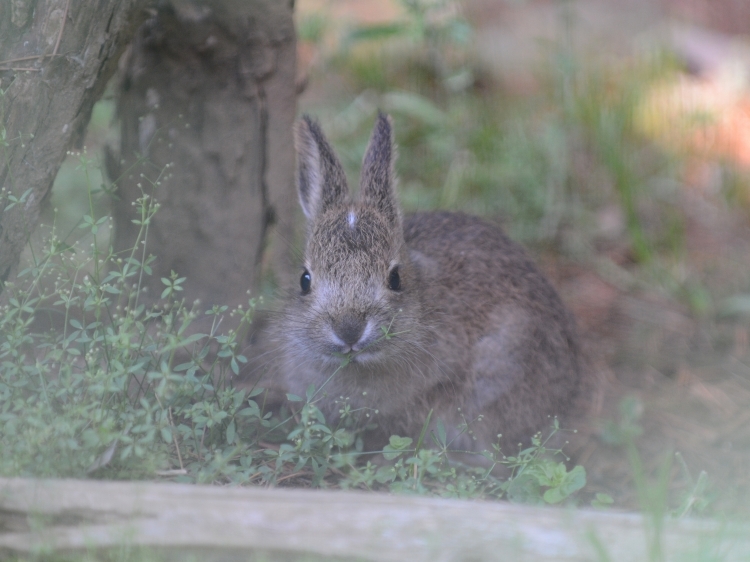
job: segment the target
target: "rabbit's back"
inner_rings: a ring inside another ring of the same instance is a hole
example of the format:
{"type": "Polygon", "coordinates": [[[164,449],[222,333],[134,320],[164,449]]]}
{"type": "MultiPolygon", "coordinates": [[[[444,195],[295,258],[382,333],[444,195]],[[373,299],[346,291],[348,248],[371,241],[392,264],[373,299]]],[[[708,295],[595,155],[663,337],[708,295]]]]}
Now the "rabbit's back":
{"type": "MultiPolygon", "coordinates": [[[[425,324],[431,328],[436,369],[450,371],[450,384],[437,384],[429,403],[439,406],[436,413],[449,422],[471,421],[481,414],[484,418],[474,426],[474,434],[484,449],[495,441],[497,433],[502,433],[504,445],[515,444],[530,437],[534,432],[549,425],[549,416],[558,416],[564,420],[574,416],[583,387],[583,369],[574,321],[555,291],[522,247],[507,237],[501,229],[476,217],[459,213],[435,212],[406,215],[404,225],[404,238],[417,269],[425,306],[425,324]]],[[[465,446],[473,449],[472,443],[466,441],[465,446]]]]}

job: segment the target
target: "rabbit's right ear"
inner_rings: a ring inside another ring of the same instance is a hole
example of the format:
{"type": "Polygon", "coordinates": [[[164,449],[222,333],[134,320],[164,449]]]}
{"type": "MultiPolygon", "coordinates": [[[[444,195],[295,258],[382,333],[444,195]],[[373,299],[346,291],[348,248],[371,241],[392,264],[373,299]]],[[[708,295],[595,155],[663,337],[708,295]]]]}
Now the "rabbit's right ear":
{"type": "Polygon", "coordinates": [[[295,126],[295,144],[297,155],[297,184],[300,203],[306,217],[310,220],[331,206],[349,202],[349,194],[345,174],[342,166],[325,137],[318,123],[306,114],[295,126]]]}

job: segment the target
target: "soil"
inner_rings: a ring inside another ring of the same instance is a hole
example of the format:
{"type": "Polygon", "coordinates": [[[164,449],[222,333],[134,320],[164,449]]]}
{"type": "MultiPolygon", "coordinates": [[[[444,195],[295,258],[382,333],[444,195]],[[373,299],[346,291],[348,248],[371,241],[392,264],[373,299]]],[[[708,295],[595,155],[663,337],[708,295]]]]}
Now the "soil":
{"type": "MultiPolygon", "coordinates": [[[[701,470],[708,475],[709,490],[702,499],[709,500],[710,511],[748,515],[747,506],[750,493],[750,345],[747,317],[722,317],[715,309],[701,316],[673,296],[652,286],[619,287],[595,269],[578,264],[562,263],[559,257],[547,257],[545,262],[564,299],[576,315],[595,369],[600,377],[600,394],[592,423],[593,435],[576,460],[587,468],[588,493],[605,492],[614,497],[619,507],[638,508],[632,468],[621,442],[612,442],[612,429],[622,422],[621,406],[626,398],[635,398],[642,415],[637,421],[643,432],[635,439],[647,476],[655,475],[663,463],[672,461],[669,484],[672,506],[677,506],[691,493],[701,470]],[[680,452],[689,473],[673,456],[680,452]]],[[[713,214],[688,223],[685,266],[717,295],[731,293],[734,286],[747,286],[748,273],[745,264],[750,263],[750,234],[746,209],[732,210],[716,203],[713,214]]],[[[619,264],[626,272],[632,265],[627,262],[619,264]]],[[[684,202],[687,208],[700,202],[684,202]]]]}

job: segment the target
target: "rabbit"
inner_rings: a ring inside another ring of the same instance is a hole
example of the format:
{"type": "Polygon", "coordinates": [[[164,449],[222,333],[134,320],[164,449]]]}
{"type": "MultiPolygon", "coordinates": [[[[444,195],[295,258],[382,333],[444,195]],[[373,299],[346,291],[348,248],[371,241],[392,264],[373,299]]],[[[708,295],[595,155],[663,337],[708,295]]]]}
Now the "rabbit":
{"type": "Polygon", "coordinates": [[[396,197],[396,150],[390,117],[379,112],[363,160],[358,201],[350,194],[343,168],[317,122],[306,115],[295,125],[298,197],[308,224],[300,286],[287,298],[271,329],[280,354],[278,369],[286,391],[303,397],[310,385],[315,385],[317,404],[331,423],[339,419],[344,400],[352,409],[371,413],[360,422],[378,426],[367,436],[366,447],[382,448],[393,434],[417,439],[429,415],[432,429],[442,419],[451,449],[473,452],[489,450],[498,442],[505,450],[527,442],[537,432],[549,427],[555,415],[565,424],[586,402],[585,368],[573,318],[558,295],[521,246],[506,236],[500,228],[472,215],[453,212],[421,212],[403,215],[396,197]]]}

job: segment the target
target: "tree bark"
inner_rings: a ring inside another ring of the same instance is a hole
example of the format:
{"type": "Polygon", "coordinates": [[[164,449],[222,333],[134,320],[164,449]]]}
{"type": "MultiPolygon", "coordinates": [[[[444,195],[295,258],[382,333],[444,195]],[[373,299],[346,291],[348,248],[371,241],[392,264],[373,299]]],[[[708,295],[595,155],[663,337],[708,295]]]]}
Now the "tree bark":
{"type": "Polygon", "coordinates": [[[147,0],[15,0],[0,3],[0,112],[2,118],[0,133],[0,185],[4,191],[0,195],[0,282],[5,281],[17,266],[20,254],[37,222],[42,201],[46,198],[66,152],[81,141],[93,107],[116,68],[118,59],[151,2],[147,0]]]}
{"type": "MultiPolygon", "coordinates": [[[[118,182],[117,198],[113,208],[115,251],[131,248],[139,228],[131,222],[134,211],[131,203],[144,192],[155,197],[162,206],[150,225],[147,250],[157,257],[147,286],[155,299],[164,287],[160,280],[174,272],[186,278],[184,295],[189,302],[200,298],[203,309],[215,304],[237,305],[247,301],[246,292],[258,290],[259,271],[269,225],[276,216],[280,240],[293,239],[294,165],[292,126],[296,109],[295,72],[295,40],[291,0],[176,0],[161,3],[154,16],[142,25],[122,65],[117,111],[121,121],[121,146],[107,160],[108,175],[118,182]]],[[[288,268],[287,244],[276,244],[271,261],[288,268]]]]}

